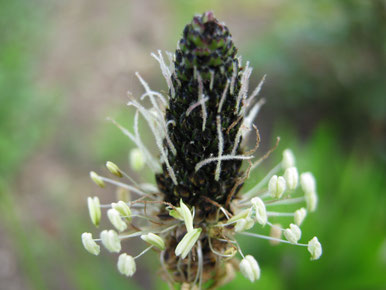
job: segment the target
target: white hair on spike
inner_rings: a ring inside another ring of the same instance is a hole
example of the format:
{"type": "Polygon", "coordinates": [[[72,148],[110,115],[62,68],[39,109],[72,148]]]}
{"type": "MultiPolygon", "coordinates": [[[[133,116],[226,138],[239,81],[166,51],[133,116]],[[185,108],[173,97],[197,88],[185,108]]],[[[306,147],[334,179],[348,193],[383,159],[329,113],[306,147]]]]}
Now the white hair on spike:
{"type": "MultiPolygon", "coordinates": [[[[137,71],[135,74],[141,83],[144,88],[146,92],[144,95],[145,96],[149,96],[151,103],[154,109],[158,112],[159,117],[163,122],[163,112],[160,107],[158,103],[156,101],[154,97],[155,95],[153,91],[151,90],[149,86],[140,75],[137,71]]],[[[142,97],[141,98],[142,100],[142,97]]]]}
{"type": "MultiPolygon", "coordinates": [[[[145,161],[148,166],[152,171],[156,173],[161,171],[161,167],[159,163],[152,155],[142,142],[140,138],[139,139],[138,129],[136,129],[136,125],[134,123],[134,128],[136,136],[135,136],[131,133],[125,128],[112,118],[106,118],[110,121],[118,128],[120,129],[123,134],[130,138],[143,153],[145,156],[145,161]]],[[[136,115],[138,115],[137,112],[136,115]]]]}
{"type": "Polygon", "coordinates": [[[237,75],[237,69],[236,64],[237,63],[233,62],[233,70],[230,86],[230,94],[233,95],[234,93],[234,87],[237,75]]]}
{"type": "MultiPolygon", "coordinates": [[[[264,75],[255,89],[249,97],[246,96],[248,95],[245,95],[242,106],[240,110],[240,115],[245,115],[246,111],[247,113],[248,108],[253,101],[254,98],[260,93],[262,86],[264,83],[266,76],[267,75],[264,75]]],[[[261,100],[257,103],[264,102],[260,105],[262,105],[265,103],[265,99],[264,101],[261,100]]],[[[254,107],[249,111],[251,112],[254,108],[254,107]]],[[[253,119],[252,120],[253,122],[253,119]]]]}
{"type": "Polygon", "coordinates": [[[161,93],[154,91],[149,91],[151,92],[147,92],[141,95],[140,100],[142,100],[147,96],[153,95],[158,97],[161,101],[163,106],[162,107],[163,110],[167,105],[167,102],[165,98],[161,93]]]}
{"type": "Polygon", "coordinates": [[[186,111],[186,116],[189,116],[192,111],[197,107],[201,105],[209,100],[209,97],[204,97],[206,98],[201,99],[198,101],[189,106],[189,107],[186,111]]]}
{"type": "MultiPolygon", "coordinates": [[[[166,66],[165,62],[163,58],[161,50],[158,50],[158,57],[153,53],[151,53],[152,58],[153,57],[159,62],[162,73],[171,92],[172,98],[174,98],[175,94],[175,90],[173,85],[171,77],[172,75],[171,67],[166,66]]],[[[170,62],[170,57],[169,60],[170,62]]]]}
{"type": "Polygon", "coordinates": [[[166,54],[168,58],[169,62],[169,70],[173,75],[175,68],[174,64],[175,58],[175,54],[167,51],[165,51],[166,54]]]}
{"type": "Polygon", "coordinates": [[[236,112],[237,112],[242,113],[240,112],[239,112],[240,104],[241,100],[246,97],[248,90],[249,82],[249,78],[252,72],[252,68],[249,67],[249,62],[247,61],[243,72],[241,78],[241,85],[237,99],[236,106],[236,112]]]}
{"type": "MultiPolygon", "coordinates": [[[[166,140],[169,148],[172,152],[175,156],[177,152],[174,145],[171,141],[167,131],[166,123],[164,117],[164,106],[161,111],[161,109],[156,101],[154,97],[156,95],[158,96],[162,94],[160,94],[151,90],[149,86],[143,79],[139,74],[140,73],[136,72],[136,75],[140,81],[146,92],[143,96],[149,96],[151,102],[154,110],[156,111],[155,118],[156,116],[155,121],[157,122],[159,126],[158,130],[165,134],[161,137],[165,137],[166,140]]],[[[141,111],[143,116],[143,111],[149,111],[147,112],[151,113],[151,111],[145,108],[138,103],[137,102],[138,106],[139,106],[143,108],[141,111]]],[[[148,121],[147,117],[146,120],[148,121]]]]}
{"type": "Polygon", "coordinates": [[[203,160],[196,164],[195,169],[196,172],[201,168],[206,165],[212,162],[218,161],[220,160],[224,161],[231,160],[247,160],[255,158],[253,157],[255,156],[233,155],[222,155],[220,158],[216,157],[208,158],[203,160]]]}
{"type": "Polygon", "coordinates": [[[157,120],[154,119],[154,115],[151,112],[134,100],[133,100],[127,103],[127,105],[136,107],[147,122],[155,138],[156,144],[159,150],[167,168],[167,170],[174,184],[176,185],[178,184],[174,171],[170,165],[167,158],[167,152],[163,146],[162,129],[166,128],[166,123],[163,128],[159,126],[155,127],[155,125],[159,125],[157,121],[157,120]],[[157,122],[152,122],[155,121],[157,122]]]}
{"type": "Polygon", "coordinates": [[[240,140],[243,135],[243,132],[251,130],[243,125],[241,125],[237,132],[236,136],[235,137],[234,144],[232,149],[231,154],[232,155],[236,154],[237,148],[239,144],[240,140]]]}
{"type": "MultiPolygon", "coordinates": [[[[248,100],[252,100],[254,98],[259,94],[264,83],[266,78],[266,73],[262,78],[261,80],[255,89],[249,97],[248,100]]],[[[250,102],[251,101],[247,102],[250,103],[250,102]]]]}
{"type": "Polygon", "coordinates": [[[213,88],[214,78],[214,71],[213,70],[209,70],[210,74],[210,90],[211,92],[213,88]]]}
{"type": "Polygon", "coordinates": [[[219,114],[216,118],[217,127],[218,139],[218,160],[215,173],[215,180],[218,181],[220,177],[221,169],[221,158],[223,151],[223,147],[224,145],[221,122],[221,118],[219,114]]]}
{"type": "MultiPolygon", "coordinates": [[[[259,112],[261,108],[265,103],[265,99],[260,99],[251,109],[246,117],[244,118],[243,125],[249,129],[250,129],[252,125],[254,120],[259,112]]],[[[250,130],[246,130],[242,137],[243,137],[245,141],[248,137],[250,132],[250,130]]]]}
{"type": "MultiPolygon", "coordinates": [[[[199,101],[203,100],[205,98],[203,92],[203,82],[200,74],[196,71],[197,73],[198,84],[199,88],[198,97],[199,101]]],[[[205,102],[201,102],[202,114],[203,123],[202,126],[202,131],[205,131],[206,124],[207,118],[207,112],[205,102]]]]}
{"type": "Polygon", "coordinates": [[[230,83],[228,79],[225,87],[226,88],[224,88],[222,96],[220,100],[218,110],[217,112],[220,113],[222,109],[223,104],[225,101],[227,94],[227,93],[229,86],[230,83]]]}

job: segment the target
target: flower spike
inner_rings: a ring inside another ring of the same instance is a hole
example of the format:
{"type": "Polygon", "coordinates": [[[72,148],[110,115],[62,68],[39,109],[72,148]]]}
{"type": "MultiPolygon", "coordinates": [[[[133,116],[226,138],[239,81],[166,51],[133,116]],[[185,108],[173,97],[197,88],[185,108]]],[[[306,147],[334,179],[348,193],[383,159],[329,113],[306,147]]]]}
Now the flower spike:
{"type": "Polygon", "coordinates": [[[106,210],[107,217],[116,230],[103,230],[100,234],[100,239],[93,239],[91,233],[84,233],[81,238],[85,249],[96,256],[100,251],[99,240],[109,252],[120,253],[125,241],[129,239],[136,239],[147,244],[146,248],[136,255],[121,253],[118,258],[117,269],[122,274],[130,278],[136,271],[136,260],[152,249],[159,256],[163,278],[171,285],[184,289],[204,289],[209,285],[214,288],[230,281],[238,269],[252,283],[260,278],[260,266],[251,255],[244,256],[237,238],[241,235],[268,241],[273,245],[279,244],[294,245],[308,249],[312,260],[318,259],[322,253],[322,248],[316,237],[305,244],[299,243],[302,233],[299,228],[308,213],[315,211],[318,201],[315,178],[309,171],[298,175],[294,153],[289,149],[283,150],[281,161],[264,174],[262,180],[254,181],[249,190],[244,190],[252,171],[265,161],[277,148],[281,138],[277,137],[274,147],[265,152],[258,152],[261,136],[253,121],[266,101],[258,95],[262,92],[265,74],[254,90],[250,91],[249,86],[252,67],[239,56],[228,27],[214,17],[212,11],[197,16],[185,27],[175,53],[157,51],[151,55],[158,62],[168,90],[161,93],[153,90],[140,74],[136,75],[145,92],[137,98],[129,93],[128,105],[135,110],[132,129],[126,129],[115,121],[111,121],[131,140],[133,148],[129,154],[129,166],[134,173],[141,172],[142,182],[138,182],[119,168],[115,163],[108,161],[105,165],[114,178],[103,177],[92,171],[89,176],[101,188],[107,183],[117,188],[117,199],[101,205],[97,197],[88,198],[88,206],[91,220],[98,227],[101,217],[101,209],[106,210]],[[146,175],[145,165],[155,176],[155,183],[142,183],[146,175]],[[145,144],[141,137],[150,133],[155,144],[145,144]],[[146,121],[147,129],[140,126],[140,121],[146,121]],[[253,148],[247,148],[251,141],[255,144],[253,148]],[[150,148],[155,148],[157,152],[151,152],[150,148]]]}

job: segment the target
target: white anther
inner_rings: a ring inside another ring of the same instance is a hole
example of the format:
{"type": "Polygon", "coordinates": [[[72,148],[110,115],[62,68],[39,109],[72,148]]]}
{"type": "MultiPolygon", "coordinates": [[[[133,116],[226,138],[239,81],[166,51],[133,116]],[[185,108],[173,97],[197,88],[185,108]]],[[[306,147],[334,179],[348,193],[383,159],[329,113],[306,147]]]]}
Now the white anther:
{"type": "Polygon", "coordinates": [[[120,255],[118,259],[117,267],[120,273],[128,277],[129,277],[133,276],[136,271],[136,264],[134,259],[132,256],[128,255],[125,253],[124,253],[120,255]]]}
{"type": "Polygon", "coordinates": [[[105,230],[100,233],[100,236],[102,243],[105,247],[105,248],[111,252],[119,253],[121,250],[121,245],[119,237],[117,233],[113,230],[105,230]]]}
{"type": "Polygon", "coordinates": [[[304,220],[307,214],[307,210],[305,208],[301,208],[297,210],[296,210],[294,214],[294,220],[296,225],[300,226],[304,220]]]}
{"type": "Polygon", "coordinates": [[[201,228],[196,228],[198,229],[194,229],[189,232],[187,232],[183,238],[178,244],[175,250],[175,255],[177,256],[181,256],[182,259],[185,259],[197,241],[200,235],[202,230],[201,228]]]}
{"type": "Polygon", "coordinates": [[[240,270],[244,277],[245,277],[251,281],[252,282],[259,279],[260,277],[260,272],[261,274],[260,268],[257,262],[253,256],[249,255],[247,255],[240,263],[240,270]]]}
{"type": "Polygon", "coordinates": [[[120,232],[121,232],[127,229],[127,224],[123,221],[121,217],[120,212],[113,208],[107,211],[107,215],[112,225],[120,232]]]}
{"type": "Polygon", "coordinates": [[[81,237],[84,248],[90,253],[94,255],[99,255],[100,251],[100,247],[94,240],[91,233],[85,233],[87,232],[83,233],[81,237]]]}
{"type": "Polygon", "coordinates": [[[301,237],[301,232],[300,228],[296,225],[291,223],[289,228],[285,229],[284,231],[284,235],[286,239],[290,242],[294,244],[296,244],[301,237]]]}
{"type": "Polygon", "coordinates": [[[286,169],[290,167],[294,167],[295,165],[295,157],[291,149],[285,149],[282,154],[283,156],[282,161],[281,165],[282,164],[283,169],[286,169]]]}
{"type": "Polygon", "coordinates": [[[322,254],[322,247],[320,243],[317,238],[318,237],[314,237],[308,242],[308,246],[307,248],[311,255],[311,260],[315,260],[319,259],[322,254]]]}
{"type": "Polygon", "coordinates": [[[90,217],[93,224],[98,227],[100,222],[101,216],[100,202],[98,197],[96,196],[94,197],[88,197],[87,201],[88,203],[88,208],[90,217]]]}
{"type": "Polygon", "coordinates": [[[266,208],[264,203],[261,198],[257,197],[255,197],[251,199],[251,201],[252,205],[255,212],[255,220],[260,224],[263,226],[267,223],[267,217],[266,208]]]}
{"type": "Polygon", "coordinates": [[[278,199],[281,198],[286,189],[286,183],[285,179],[281,176],[273,175],[271,178],[268,185],[268,191],[270,192],[271,196],[278,199]]]}
{"type": "Polygon", "coordinates": [[[286,181],[287,188],[290,190],[295,190],[298,184],[299,175],[296,167],[290,167],[286,169],[284,174],[284,178],[286,181]]]}
{"type": "Polygon", "coordinates": [[[141,239],[150,244],[160,249],[160,250],[164,250],[165,248],[165,243],[163,239],[159,236],[155,234],[151,233],[145,235],[141,235],[141,239]]]}

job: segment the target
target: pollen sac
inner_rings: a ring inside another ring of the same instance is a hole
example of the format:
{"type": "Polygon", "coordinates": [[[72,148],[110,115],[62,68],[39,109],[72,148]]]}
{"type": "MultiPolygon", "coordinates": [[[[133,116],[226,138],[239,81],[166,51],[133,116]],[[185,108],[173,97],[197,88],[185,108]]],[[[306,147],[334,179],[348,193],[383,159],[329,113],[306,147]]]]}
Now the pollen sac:
{"type": "Polygon", "coordinates": [[[241,150],[235,142],[236,135],[243,121],[243,115],[239,113],[244,95],[241,89],[241,79],[243,71],[236,56],[237,50],[234,45],[228,28],[216,19],[211,12],[207,12],[200,16],[196,16],[185,28],[176,53],[174,63],[175,70],[171,78],[175,94],[169,93],[170,97],[169,106],[165,114],[166,121],[172,124],[168,128],[168,134],[176,149],[176,154],[169,153],[167,158],[176,176],[177,184],[172,182],[165,164],[163,166],[163,172],[156,176],[159,189],[165,194],[165,200],[175,205],[182,199],[185,203],[198,209],[198,216],[207,215],[216,209],[204,196],[221,205],[225,205],[228,195],[234,187],[234,196],[243,184],[236,184],[236,180],[240,177],[241,160],[223,160],[220,167],[217,161],[209,163],[195,171],[196,164],[208,158],[218,157],[221,150],[221,155],[242,154],[241,150]],[[219,136],[217,119],[221,119],[221,139],[219,136]],[[220,177],[215,179],[216,168],[220,177]]]}

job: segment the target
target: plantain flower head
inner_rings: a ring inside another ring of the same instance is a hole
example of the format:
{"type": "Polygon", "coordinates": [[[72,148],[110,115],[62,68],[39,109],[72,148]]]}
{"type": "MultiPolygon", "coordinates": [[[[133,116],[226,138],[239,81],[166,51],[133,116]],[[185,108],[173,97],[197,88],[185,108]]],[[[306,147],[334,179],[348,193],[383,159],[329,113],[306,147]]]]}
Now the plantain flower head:
{"type": "Polygon", "coordinates": [[[110,161],[105,164],[113,179],[92,171],[90,177],[98,187],[117,187],[119,191],[129,192],[125,197],[110,204],[100,204],[96,197],[88,199],[91,221],[98,226],[102,216],[106,215],[114,229],[106,229],[101,232],[100,239],[94,239],[88,232],[81,236],[86,250],[95,255],[99,254],[99,241],[109,252],[119,254],[117,265],[119,272],[129,277],[135,274],[137,259],[149,251],[154,251],[159,258],[162,278],[172,287],[178,283],[184,289],[210,287],[214,288],[230,281],[238,270],[253,283],[260,278],[260,266],[252,255],[244,255],[237,238],[242,235],[269,241],[273,244],[292,244],[308,250],[313,260],[318,259],[322,253],[321,246],[316,237],[306,244],[300,242],[302,234],[300,227],[307,213],[316,210],[317,200],[315,179],[310,172],[300,174],[300,182],[294,154],[290,149],[284,150],[282,160],[246,191],[243,186],[250,175],[278,146],[279,137],[274,147],[267,152],[258,152],[260,134],[253,122],[265,101],[259,97],[265,76],[253,90],[249,90],[249,80],[252,70],[248,62],[243,62],[237,51],[227,26],[216,19],[211,11],[197,16],[185,27],[175,53],[157,51],[151,55],[159,64],[168,89],[166,93],[154,91],[138,72],[136,75],[144,90],[143,94],[137,98],[129,94],[128,106],[135,110],[133,128],[128,129],[115,121],[111,120],[130,140],[135,148],[130,153],[130,167],[138,173],[146,167],[154,173],[155,182],[150,184],[136,181],[118,165],[110,161]],[[123,253],[121,245],[128,239],[136,239],[143,243],[144,249],[136,255],[123,253]],[[153,152],[143,143],[142,135],[151,133],[157,150],[153,152]],[[141,133],[140,122],[145,122],[150,130],[141,133]],[[291,210],[293,204],[302,204],[305,208],[291,210]],[[283,219],[283,223],[272,223],[272,218],[283,219]],[[270,235],[263,234],[263,227],[270,228],[270,235]],[[288,218],[295,221],[282,228],[288,218]],[[249,139],[256,145],[248,149],[249,139]]]}

